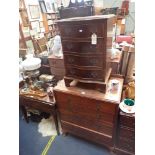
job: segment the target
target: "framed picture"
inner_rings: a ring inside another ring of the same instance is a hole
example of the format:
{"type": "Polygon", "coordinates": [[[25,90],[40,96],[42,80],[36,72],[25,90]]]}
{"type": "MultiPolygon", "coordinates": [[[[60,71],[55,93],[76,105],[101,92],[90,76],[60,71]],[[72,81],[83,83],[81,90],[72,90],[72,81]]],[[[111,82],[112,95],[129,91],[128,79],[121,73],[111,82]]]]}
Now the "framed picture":
{"type": "Polygon", "coordinates": [[[40,18],[40,14],[39,5],[29,5],[29,9],[31,18],[34,19],[39,19],[40,18]]]}
{"type": "Polygon", "coordinates": [[[36,29],[36,30],[39,34],[40,30],[40,24],[39,20],[35,21],[31,21],[31,23],[32,29],[36,29]]]}
{"type": "Polygon", "coordinates": [[[45,4],[47,12],[47,13],[51,13],[54,12],[52,5],[51,0],[45,0],[45,4]]]}
{"type": "Polygon", "coordinates": [[[43,1],[39,1],[39,3],[41,10],[42,13],[46,13],[47,11],[45,4],[45,2],[43,1]]]}
{"type": "Polygon", "coordinates": [[[28,16],[26,10],[22,10],[21,12],[20,10],[20,14],[23,26],[25,27],[29,26],[29,21],[28,16]]]}

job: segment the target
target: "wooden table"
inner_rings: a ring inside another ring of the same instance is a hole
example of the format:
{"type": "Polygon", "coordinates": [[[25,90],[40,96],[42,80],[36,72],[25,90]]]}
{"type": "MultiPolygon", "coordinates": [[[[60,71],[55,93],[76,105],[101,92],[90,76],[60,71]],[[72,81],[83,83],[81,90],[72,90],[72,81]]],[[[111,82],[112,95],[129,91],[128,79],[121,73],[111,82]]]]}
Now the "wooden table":
{"type": "Polygon", "coordinates": [[[28,124],[29,120],[27,116],[27,112],[26,107],[31,108],[44,112],[46,112],[52,115],[54,119],[55,124],[58,136],[59,134],[59,129],[58,125],[57,112],[56,106],[54,101],[53,98],[49,98],[49,96],[48,95],[42,98],[36,98],[28,96],[20,95],[19,98],[19,103],[23,113],[25,119],[28,124]]]}

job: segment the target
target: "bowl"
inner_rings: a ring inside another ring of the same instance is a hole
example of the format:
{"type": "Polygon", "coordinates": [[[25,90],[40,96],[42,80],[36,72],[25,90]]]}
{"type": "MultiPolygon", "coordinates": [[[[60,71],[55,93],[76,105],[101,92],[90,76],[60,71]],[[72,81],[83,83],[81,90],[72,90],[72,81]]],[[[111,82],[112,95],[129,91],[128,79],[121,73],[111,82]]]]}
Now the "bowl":
{"type": "Polygon", "coordinates": [[[134,100],[130,99],[124,99],[123,104],[124,102],[123,107],[125,108],[129,111],[131,111],[134,106],[135,102],[134,100]]]}

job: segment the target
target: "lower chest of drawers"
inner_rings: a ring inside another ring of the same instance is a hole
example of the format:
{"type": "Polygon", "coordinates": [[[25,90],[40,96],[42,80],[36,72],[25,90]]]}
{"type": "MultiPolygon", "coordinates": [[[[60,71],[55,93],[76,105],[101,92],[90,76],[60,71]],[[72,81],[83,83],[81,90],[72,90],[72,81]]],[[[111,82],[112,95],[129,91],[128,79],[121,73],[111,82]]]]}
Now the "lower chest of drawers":
{"type": "MultiPolygon", "coordinates": [[[[55,94],[58,110],[59,112],[62,125],[62,130],[65,131],[70,127],[71,131],[72,133],[73,131],[71,128],[77,128],[74,130],[80,130],[81,136],[83,136],[83,131],[84,133],[86,129],[88,132],[92,131],[97,136],[102,135],[109,140],[111,145],[113,145],[112,140],[113,142],[113,133],[115,129],[116,114],[117,108],[117,104],[105,102],[103,101],[99,101],[85,97],[79,96],[74,95],[56,91],[55,94]],[[66,122],[73,125],[68,125],[67,126],[62,122],[66,122]],[[85,129],[80,129],[83,128],[85,129]]],[[[100,143],[99,141],[96,142],[100,143]]]]}
{"type": "Polygon", "coordinates": [[[126,114],[122,112],[120,112],[118,124],[118,132],[116,142],[116,149],[126,152],[126,154],[132,155],[130,154],[133,154],[134,155],[135,151],[135,119],[134,115],[126,114]]]}

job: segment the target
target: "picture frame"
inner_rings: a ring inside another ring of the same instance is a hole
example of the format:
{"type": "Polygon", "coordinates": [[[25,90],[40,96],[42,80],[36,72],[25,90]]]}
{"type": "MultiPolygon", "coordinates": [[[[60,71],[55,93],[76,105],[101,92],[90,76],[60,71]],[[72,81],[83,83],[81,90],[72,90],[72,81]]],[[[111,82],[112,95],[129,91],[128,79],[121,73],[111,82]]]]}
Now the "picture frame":
{"type": "Polygon", "coordinates": [[[42,13],[47,13],[47,11],[46,6],[44,1],[39,1],[39,3],[41,10],[42,13]]]}
{"type": "Polygon", "coordinates": [[[29,8],[31,19],[39,19],[40,18],[40,14],[39,5],[29,5],[29,8]]]}
{"type": "Polygon", "coordinates": [[[20,15],[23,26],[25,27],[29,26],[29,21],[28,16],[26,10],[22,10],[21,12],[20,10],[20,15]]]}
{"type": "Polygon", "coordinates": [[[35,20],[37,21],[31,21],[31,23],[32,29],[36,29],[36,30],[39,34],[41,32],[40,28],[40,24],[39,20],[35,20]]]}

